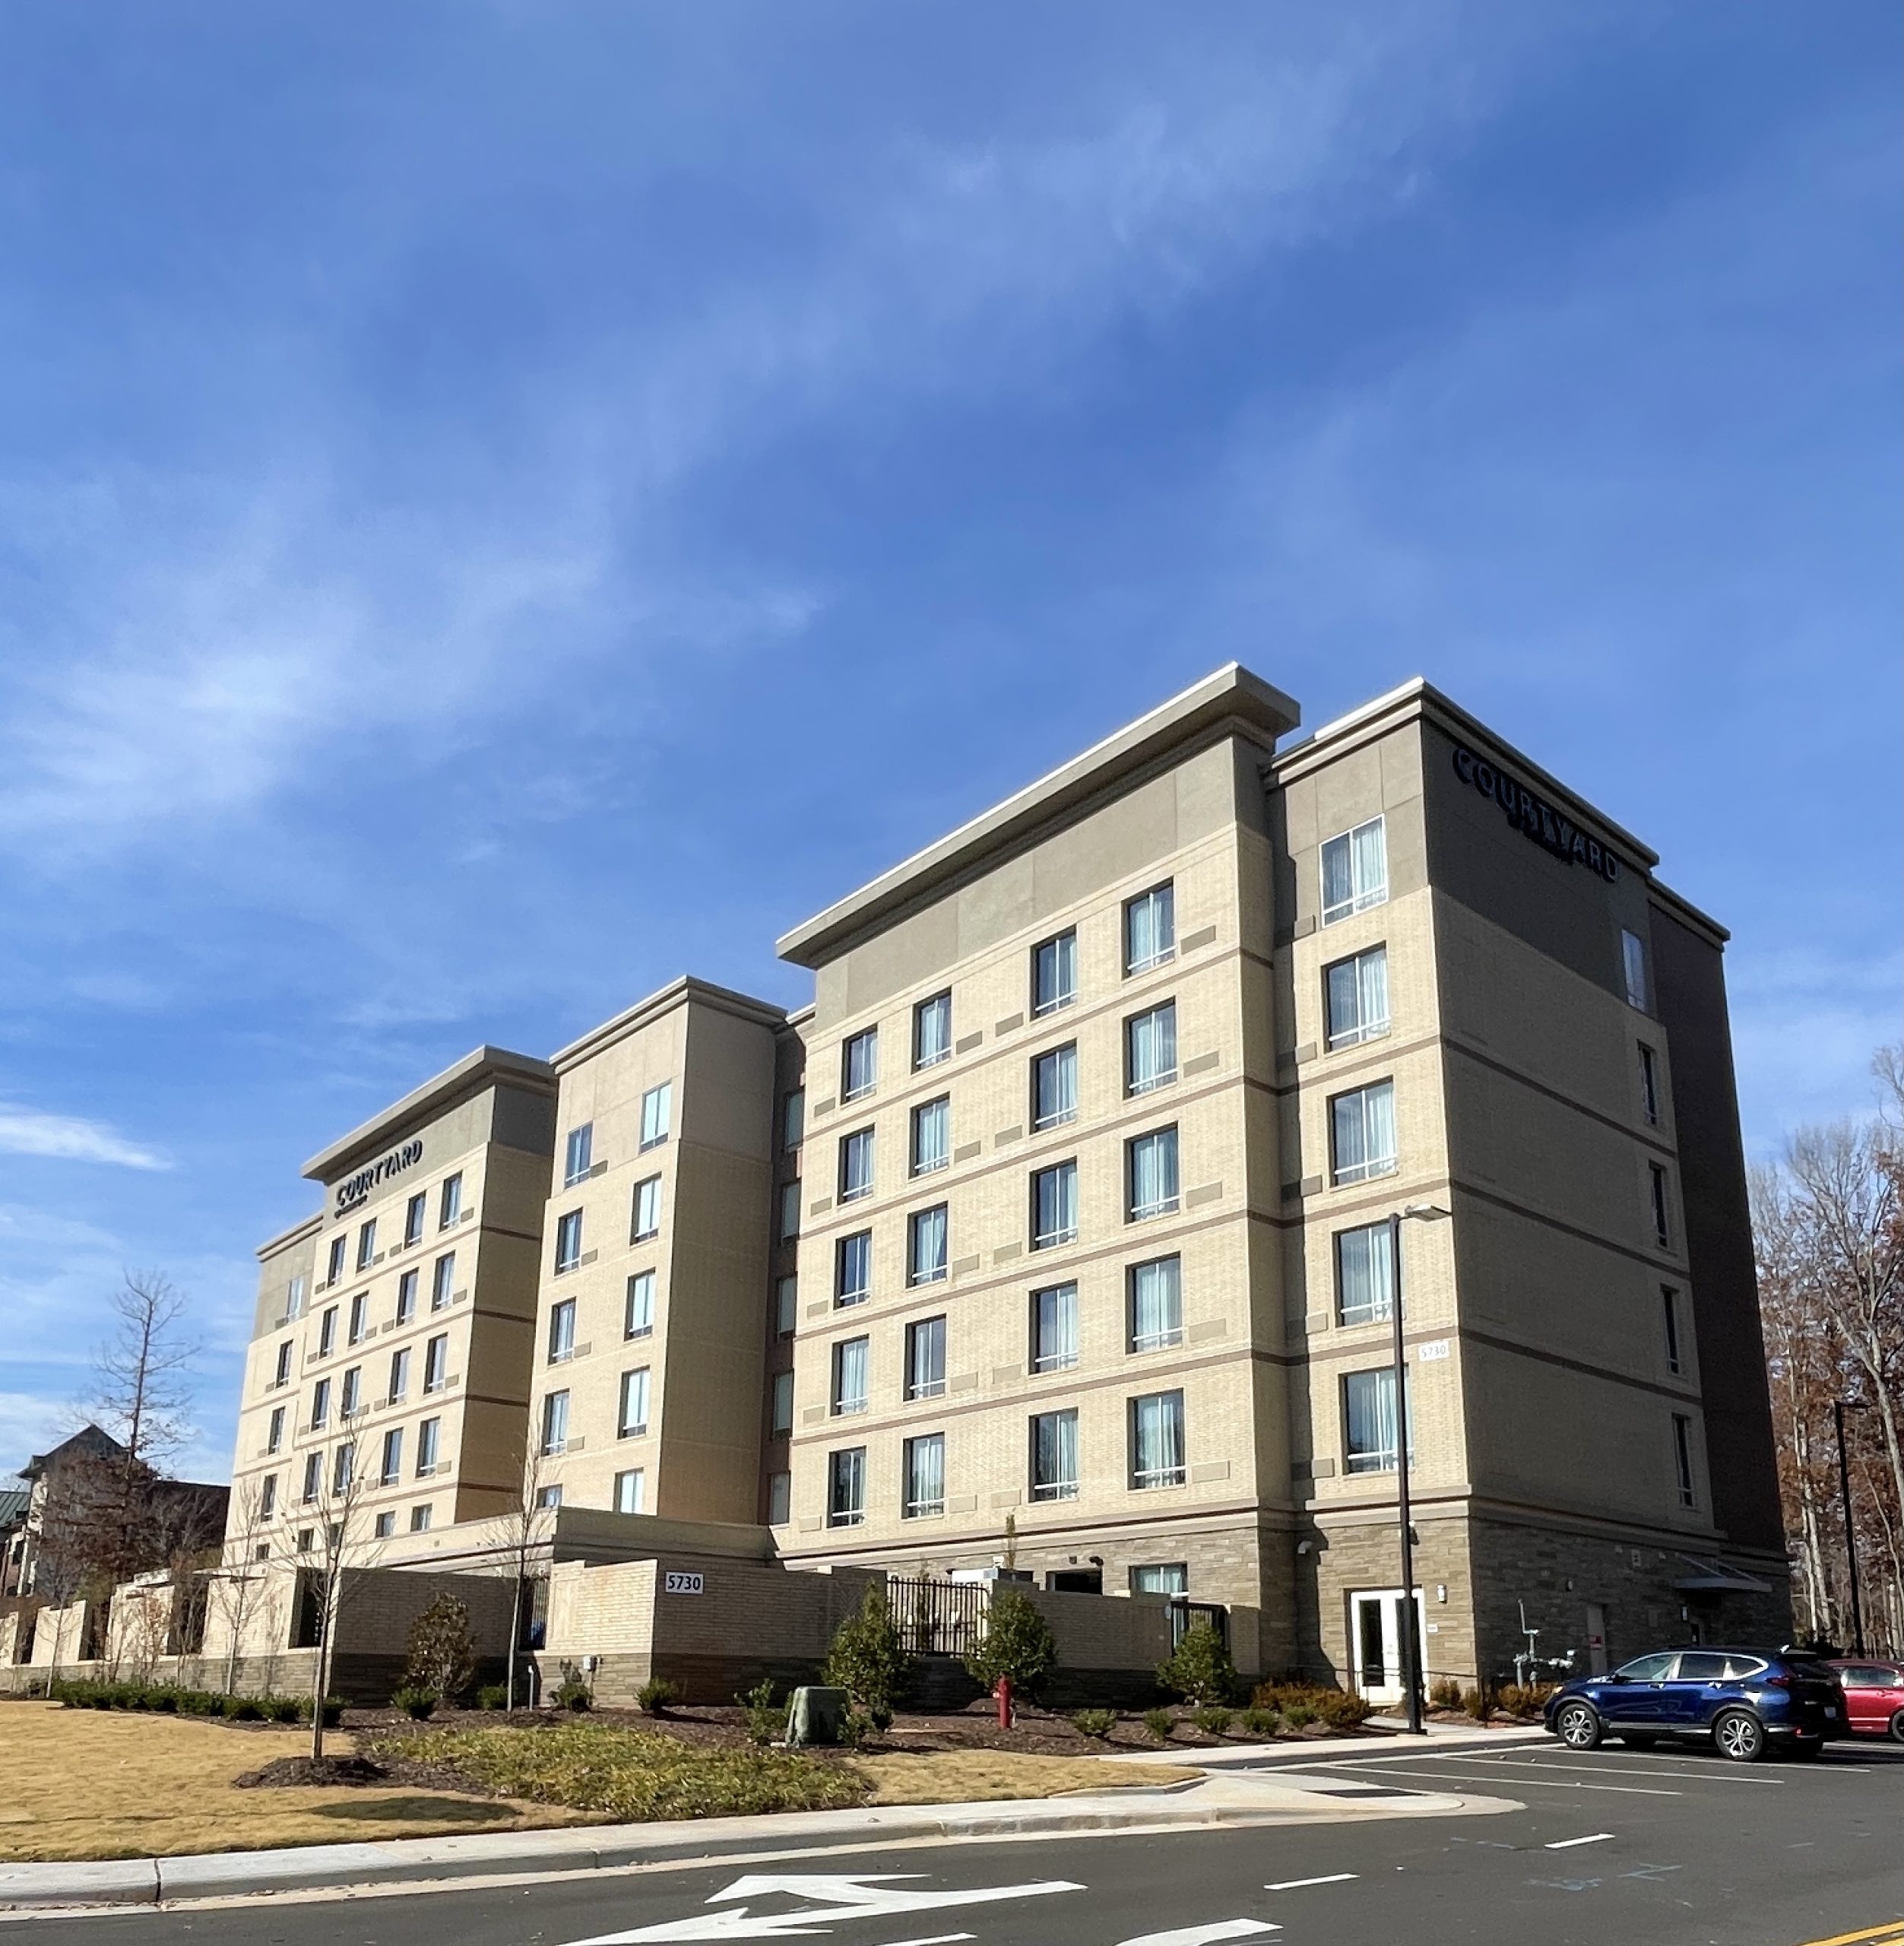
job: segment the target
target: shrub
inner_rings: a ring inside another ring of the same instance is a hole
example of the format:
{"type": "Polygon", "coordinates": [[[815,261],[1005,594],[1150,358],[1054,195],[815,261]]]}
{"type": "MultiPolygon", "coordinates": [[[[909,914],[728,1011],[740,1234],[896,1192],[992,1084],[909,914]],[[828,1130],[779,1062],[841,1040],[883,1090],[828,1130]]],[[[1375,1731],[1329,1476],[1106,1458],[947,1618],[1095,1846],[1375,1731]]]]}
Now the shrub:
{"type": "Polygon", "coordinates": [[[435,1712],[439,1700],[436,1692],[426,1688],[407,1685],[394,1691],[391,1699],[391,1704],[416,1721],[426,1721],[435,1712]]]}
{"type": "Polygon", "coordinates": [[[1433,1707],[1445,1710],[1456,1710],[1461,1707],[1461,1692],[1459,1686],[1453,1678],[1445,1677],[1437,1681],[1429,1691],[1429,1702],[1433,1707]]]}
{"type": "Polygon", "coordinates": [[[272,1697],[263,1700],[266,1713],[271,1720],[282,1724],[294,1724],[299,1720],[301,1712],[297,1698],[290,1697],[272,1697]]]}
{"type": "Polygon", "coordinates": [[[483,1710],[496,1710],[505,1708],[508,1700],[508,1691],[506,1684],[489,1684],[480,1686],[476,1693],[476,1707],[483,1710]]]}
{"type": "Polygon", "coordinates": [[[1087,1736],[1098,1739],[1108,1738],[1117,1721],[1116,1711],[1109,1709],[1091,1708],[1075,1712],[1069,1719],[1074,1726],[1087,1736]]]}
{"type": "Polygon", "coordinates": [[[1478,1721],[1485,1721],[1489,1713],[1489,1700],[1484,1691],[1478,1688],[1471,1688],[1463,1692],[1461,1699],[1461,1707],[1470,1717],[1478,1721]]]}
{"type": "Polygon", "coordinates": [[[410,1630],[404,1682],[408,1688],[430,1690],[438,1698],[454,1699],[468,1687],[474,1672],[475,1653],[466,1605],[454,1595],[439,1594],[419,1615],[410,1630]]]}
{"type": "Polygon", "coordinates": [[[1172,1655],[1158,1667],[1157,1676],[1160,1686],[1174,1691],[1196,1705],[1212,1705],[1226,1703],[1235,1688],[1236,1673],[1228,1648],[1220,1633],[1205,1619],[1199,1619],[1185,1634],[1172,1655]]]}
{"type": "MultiPolygon", "coordinates": [[[[322,1719],[325,1728],[336,1727],[341,1721],[345,1706],[344,1699],[330,1696],[322,1700],[322,1719]]],[[[309,1724],[312,1716],[312,1700],[306,1695],[296,1699],[296,1720],[309,1724]]]]}
{"type": "Polygon", "coordinates": [[[265,1713],[257,1698],[235,1695],[224,1699],[222,1713],[226,1720],[236,1722],[255,1722],[265,1720],[265,1713]]]}
{"type": "Polygon", "coordinates": [[[1253,1693],[1252,1701],[1256,1707],[1281,1710],[1286,1723],[1294,1728],[1319,1720],[1334,1729],[1352,1728],[1365,1720],[1371,1712],[1370,1704],[1359,1695],[1324,1685],[1304,1681],[1280,1681],[1259,1685],[1253,1693]],[[1294,1713],[1299,1707],[1304,1713],[1299,1722],[1294,1713]]]}
{"type": "Polygon", "coordinates": [[[737,1696],[736,1700],[746,1713],[746,1733],[755,1745],[763,1748],[771,1744],[784,1728],[784,1707],[776,1700],[776,1687],[771,1677],[765,1677],[752,1689],[737,1696]]]}
{"type": "Polygon", "coordinates": [[[1260,1739],[1273,1736],[1281,1726],[1282,1719],[1280,1713],[1275,1709],[1253,1705],[1243,1711],[1240,1720],[1243,1731],[1251,1737],[1260,1739]]]}
{"type": "Polygon", "coordinates": [[[1527,1685],[1509,1685],[1501,1689],[1497,1699],[1499,1707],[1518,1718],[1531,1718],[1540,1716],[1555,1686],[1549,1683],[1527,1685]]]}
{"type": "Polygon", "coordinates": [[[913,1661],[904,1646],[883,1583],[876,1580],[868,1585],[859,1613],[844,1620],[835,1633],[825,1661],[824,1676],[827,1684],[846,1689],[854,1704],[864,1708],[873,1726],[885,1728],[911,1675],[913,1661]]]}
{"type": "Polygon", "coordinates": [[[1028,1696],[1034,1694],[1058,1660],[1056,1642],[1044,1616],[1028,1599],[1010,1587],[993,1587],[985,1637],[964,1662],[968,1674],[990,1689],[1003,1677],[1028,1696]]]}
{"type": "Polygon", "coordinates": [[[593,1695],[591,1685],[572,1662],[564,1659],[560,1665],[560,1679],[546,1699],[553,1707],[576,1713],[583,1713],[592,1709],[593,1695]]]}
{"type": "Polygon", "coordinates": [[[678,1700],[680,1694],[678,1686],[668,1679],[656,1678],[645,1681],[638,1687],[635,1697],[637,1706],[642,1713],[652,1716],[658,1716],[671,1704],[678,1700]]]}
{"type": "Polygon", "coordinates": [[[148,1707],[156,1713],[176,1713],[179,1708],[180,1693],[175,1687],[164,1686],[154,1688],[148,1694],[148,1707]]]}
{"type": "Polygon", "coordinates": [[[1285,1722],[1291,1729],[1300,1730],[1316,1720],[1316,1710],[1306,1703],[1295,1702],[1288,1706],[1283,1713],[1285,1722]]]}
{"type": "Polygon", "coordinates": [[[1169,1742],[1174,1728],[1174,1719],[1169,1710],[1160,1707],[1149,1710],[1143,1713],[1142,1721],[1147,1731],[1159,1742],[1169,1742]]]}
{"type": "Polygon", "coordinates": [[[1196,1728],[1207,1734],[1220,1737],[1228,1733],[1234,1720],[1234,1712],[1226,1707],[1207,1706],[1197,1709],[1193,1713],[1193,1720],[1196,1728]]]}

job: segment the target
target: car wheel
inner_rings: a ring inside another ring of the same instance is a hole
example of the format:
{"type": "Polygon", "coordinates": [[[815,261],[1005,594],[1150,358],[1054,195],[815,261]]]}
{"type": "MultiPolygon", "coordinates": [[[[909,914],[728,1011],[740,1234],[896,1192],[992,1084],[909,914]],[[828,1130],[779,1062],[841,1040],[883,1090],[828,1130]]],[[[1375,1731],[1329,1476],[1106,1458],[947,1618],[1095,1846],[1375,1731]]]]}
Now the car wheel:
{"type": "Polygon", "coordinates": [[[1622,1735],[1620,1740],[1625,1747],[1639,1751],[1649,1751],[1655,1748],[1658,1740],[1654,1735],[1628,1733],[1622,1735]]]}
{"type": "Polygon", "coordinates": [[[1893,1738],[1901,1742],[1904,1742],[1904,1710],[1900,1710],[1892,1719],[1889,1726],[1889,1733],[1893,1738]]]}
{"type": "Polygon", "coordinates": [[[1766,1739],[1764,1729],[1756,1717],[1743,1710],[1729,1710],[1722,1713],[1714,1721],[1712,1735],[1720,1754],[1731,1761],[1744,1763],[1757,1761],[1764,1753],[1766,1739]]]}
{"type": "Polygon", "coordinates": [[[1603,1729],[1597,1713],[1588,1704],[1573,1701],[1563,1707],[1555,1718],[1556,1731],[1562,1743],[1570,1748],[1583,1751],[1595,1749],[1602,1742],[1603,1729]]]}

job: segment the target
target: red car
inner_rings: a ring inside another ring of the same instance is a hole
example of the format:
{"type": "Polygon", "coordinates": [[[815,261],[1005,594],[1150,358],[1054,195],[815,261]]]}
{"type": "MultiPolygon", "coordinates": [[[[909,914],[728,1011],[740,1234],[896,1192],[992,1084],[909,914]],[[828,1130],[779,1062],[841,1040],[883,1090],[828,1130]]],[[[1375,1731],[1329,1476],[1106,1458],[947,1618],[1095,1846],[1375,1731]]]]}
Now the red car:
{"type": "Polygon", "coordinates": [[[1854,1734],[1887,1736],[1904,1742],[1904,1662],[1869,1659],[1835,1659],[1831,1665],[1838,1675],[1845,1697],[1849,1729],[1854,1734]]]}

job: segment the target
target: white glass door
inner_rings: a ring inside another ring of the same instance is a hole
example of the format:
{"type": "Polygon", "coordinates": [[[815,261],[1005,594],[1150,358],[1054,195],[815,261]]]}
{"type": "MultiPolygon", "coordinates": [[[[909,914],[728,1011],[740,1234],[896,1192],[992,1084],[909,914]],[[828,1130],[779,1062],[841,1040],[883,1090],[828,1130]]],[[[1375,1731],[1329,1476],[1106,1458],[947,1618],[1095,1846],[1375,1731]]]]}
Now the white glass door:
{"type": "MultiPolygon", "coordinates": [[[[1365,1698],[1377,1706],[1399,1704],[1404,1699],[1402,1658],[1402,1596],[1400,1589],[1355,1592],[1350,1597],[1351,1649],[1355,1687],[1365,1698]]],[[[1418,1671],[1426,1670],[1427,1650],[1421,1591],[1417,1588],[1413,1604],[1418,1628],[1418,1671]]]]}

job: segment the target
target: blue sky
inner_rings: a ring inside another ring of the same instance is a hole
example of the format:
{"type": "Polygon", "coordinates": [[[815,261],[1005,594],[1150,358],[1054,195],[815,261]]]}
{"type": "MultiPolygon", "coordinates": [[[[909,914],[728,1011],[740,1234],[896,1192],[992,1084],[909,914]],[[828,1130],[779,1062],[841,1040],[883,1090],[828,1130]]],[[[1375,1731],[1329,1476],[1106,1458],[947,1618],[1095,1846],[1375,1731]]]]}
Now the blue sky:
{"type": "Polygon", "coordinates": [[[1864,1108],[1871,1047],[1899,1034],[1900,937],[1896,11],[1871,5],[121,5],[11,8],[0,65],[0,1465],[16,1466],[61,1426],[122,1265],[160,1265],[195,1294],[205,1341],[198,1469],[224,1471],[258,1241],[315,1205],[297,1165],[327,1139],[483,1039],[543,1053],[683,969],[793,1003],[806,977],[771,960],[776,933],[1205,671],[1236,658],[1300,699],[1310,724],[1424,673],[1658,848],[1668,881],[1733,927],[1730,981],[1748,1142],[1764,1153],[1790,1123],[1864,1108]]]}

